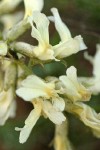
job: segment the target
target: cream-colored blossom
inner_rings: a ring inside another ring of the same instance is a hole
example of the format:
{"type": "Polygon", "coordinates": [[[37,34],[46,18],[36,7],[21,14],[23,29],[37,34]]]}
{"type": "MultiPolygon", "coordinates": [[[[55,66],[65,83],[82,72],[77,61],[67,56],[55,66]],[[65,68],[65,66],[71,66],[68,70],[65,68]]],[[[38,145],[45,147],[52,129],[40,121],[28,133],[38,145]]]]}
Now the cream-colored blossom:
{"type": "Polygon", "coordinates": [[[5,56],[7,53],[8,48],[6,42],[2,41],[0,41],[0,54],[1,56],[5,56]]]}
{"type": "Polygon", "coordinates": [[[96,137],[100,138],[100,113],[96,113],[94,109],[87,105],[81,102],[77,102],[73,103],[70,101],[66,99],[65,101],[66,103],[66,109],[65,107],[66,111],[67,111],[78,116],[81,121],[87,126],[90,127],[93,133],[96,137]]]}
{"type": "Polygon", "coordinates": [[[78,81],[77,75],[77,71],[75,67],[73,66],[71,66],[71,67],[67,69],[66,74],[67,75],[60,76],[59,79],[61,82],[60,86],[62,85],[63,90],[64,88],[64,96],[65,94],[68,98],[74,102],[77,101],[86,101],[90,100],[91,94],[89,90],[84,87],[81,83],[81,82],[78,81]]]}
{"type": "Polygon", "coordinates": [[[31,75],[29,76],[24,80],[22,81],[21,86],[21,87],[16,90],[17,95],[24,99],[26,101],[32,101],[37,98],[41,98],[42,97],[44,99],[51,100],[54,104],[56,107],[58,103],[60,108],[61,107],[60,109],[63,110],[64,108],[64,102],[62,98],[58,96],[60,95],[57,95],[61,92],[60,91],[55,89],[55,84],[51,82],[47,82],[44,80],[43,80],[35,75],[31,75]],[[25,92],[26,91],[28,92],[25,92]]]}
{"type": "Polygon", "coordinates": [[[25,18],[32,15],[33,11],[41,11],[43,7],[44,3],[44,1],[42,0],[24,0],[25,8],[25,18]]]}
{"type": "Polygon", "coordinates": [[[54,17],[53,20],[55,24],[56,29],[61,39],[61,42],[57,45],[56,45],[52,48],[54,48],[54,56],[58,58],[63,58],[78,52],[78,51],[83,50],[87,48],[83,41],[83,37],[82,39],[81,35],[77,36],[73,38],[72,37],[70,32],[68,28],[65,24],[61,19],[57,9],[56,8],[52,8],[51,11],[52,12],[54,17]]]}
{"type": "Polygon", "coordinates": [[[47,83],[43,80],[35,75],[31,75],[29,76],[24,80],[23,80],[21,84],[22,86],[18,89],[16,91],[17,94],[25,100],[28,101],[34,100],[32,99],[36,98],[41,97],[41,96],[46,98],[48,99],[54,95],[55,89],[54,91],[55,85],[52,83],[47,83]],[[24,91],[26,90],[27,92],[24,91]]]}
{"type": "Polygon", "coordinates": [[[19,139],[20,143],[22,143],[26,142],[26,141],[28,138],[34,126],[41,115],[42,115],[46,118],[49,118],[53,123],[57,124],[61,124],[63,120],[64,122],[65,120],[65,118],[63,114],[62,114],[60,109],[61,109],[60,105],[59,104],[59,108],[54,106],[55,105],[50,102],[51,101],[44,100],[40,98],[38,99],[34,99],[32,102],[32,103],[34,106],[34,108],[30,113],[28,117],[25,121],[25,126],[22,128],[20,128],[16,127],[15,129],[16,131],[20,131],[20,135],[19,139]]]}
{"type": "Polygon", "coordinates": [[[65,104],[64,100],[58,95],[59,91],[55,90],[55,84],[53,83],[48,82],[48,83],[43,80],[35,75],[31,75],[26,78],[26,79],[22,81],[21,86],[16,90],[16,94],[22,98],[26,101],[30,101],[33,104],[34,108],[31,112],[29,116],[26,120],[25,122],[25,126],[21,129],[17,128],[17,130],[20,130],[20,143],[24,143],[27,139],[29,136],[32,129],[39,118],[42,115],[47,118],[49,118],[52,122],[56,124],[61,124],[64,120],[65,122],[65,117],[62,112],[64,110],[65,104]]]}
{"type": "MultiPolygon", "coordinates": [[[[34,11],[32,16],[29,19],[30,23],[32,27],[32,31],[31,33],[32,37],[38,40],[38,46],[36,46],[33,50],[34,56],[41,60],[50,60],[54,59],[57,60],[56,57],[59,58],[63,58],[73,54],[79,51],[80,50],[86,49],[86,47],[81,37],[82,36],[76,36],[73,40],[70,35],[70,32],[65,25],[60,19],[61,22],[59,23],[59,19],[57,19],[55,25],[57,26],[58,24],[64,24],[64,27],[67,32],[60,33],[65,35],[64,36],[68,37],[68,39],[64,40],[63,41],[62,37],[60,43],[54,46],[51,45],[49,39],[49,23],[50,23],[47,17],[43,14],[37,11],[34,11]],[[35,25],[33,24],[34,22],[35,24],[35,25]]],[[[60,18],[60,17],[57,10],[55,15],[55,9],[52,9],[55,18],[60,18]],[[57,17],[56,16],[57,13],[57,17]]],[[[62,28],[61,26],[58,27],[62,28]]],[[[60,29],[56,30],[58,31],[60,29]]],[[[61,31],[57,32],[59,33],[61,31]]]]}
{"type": "Polygon", "coordinates": [[[32,17],[29,18],[29,20],[31,24],[32,28],[32,32],[31,33],[32,37],[38,40],[38,46],[36,46],[33,50],[34,56],[41,60],[50,60],[55,59],[54,54],[53,48],[52,47],[49,42],[49,28],[48,30],[49,25],[49,21],[47,17],[43,14],[37,11],[35,13],[34,11],[32,17]],[[33,24],[34,21],[35,25],[36,23],[36,28],[33,24]],[[33,21],[32,23],[32,19],[33,21]]]}
{"type": "Polygon", "coordinates": [[[14,117],[15,115],[16,107],[16,103],[14,99],[15,99],[15,95],[14,91],[15,89],[16,73],[16,65],[11,63],[8,61],[3,61],[3,64],[1,65],[0,74],[0,125],[4,125],[6,121],[9,117],[14,117]]]}
{"type": "MultiPolygon", "coordinates": [[[[16,39],[17,38],[29,28],[30,28],[30,24],[32,28],[31,36],[37,40],[38,41],[38,45],[36,46],[31,45],[31,44],[20,42],[12,44],[12,49],[14,49],[20,53],[29,57],[35,57],[43,61],[50,60],[54,60],[58,61],[58,59],[66,57],[86,48],[86,47],[81,37],[82,36],[77,36],[73,39],[74,38],[70,37],[70,32],[64,24],[64,27],[66,28],[67,32],[63,32],[64,36],[68,37],[68,39],[64,40],[61,37],[61,42],[60,40],[59,44],[53,46],[50,44],[49,37],[49,24],[50,22],[46,15],[42,13],[41,14],[39,10],[37,11],[33,11],[33,14],[25,19],[13,28],[7,34],[6,39],[9,39],[7,40],[12,41],[16,39]],[[23,47],[26,48],[26,49],[23,49],[23,47]],[[27,51],[25,50],[27,49],[27,51]],[[20,32],[17,32],[18,31],[20,32]]],[[[55,19],[57,14],[58,18],[60,18],[57,9],[56,11],[56,15],[55,14],[55,8],[53,12],[55,17],[55,19]]],[[[60,23],[59,23],[59,19],[58,19],[58,24],[59,24],[63,24],[62,20],[60,23]]],[[[57,27],[57,20],[55,24],[57,27]]],[[[60,28],[62,28],[61,26],[60,28]]],[[[28,10],[28,7],[27,8],[28,10]]],[[[58,29],[57,30],[58,32],[58,29]]]]}
{"type": "Polygon", "coordinates": [[[65,121],[60,125],[56,125],[55,128],[54,145],[54,149],[57,150],[72,150],[72,146],[68,138],[68,121],[67,120],[65,121]]]}

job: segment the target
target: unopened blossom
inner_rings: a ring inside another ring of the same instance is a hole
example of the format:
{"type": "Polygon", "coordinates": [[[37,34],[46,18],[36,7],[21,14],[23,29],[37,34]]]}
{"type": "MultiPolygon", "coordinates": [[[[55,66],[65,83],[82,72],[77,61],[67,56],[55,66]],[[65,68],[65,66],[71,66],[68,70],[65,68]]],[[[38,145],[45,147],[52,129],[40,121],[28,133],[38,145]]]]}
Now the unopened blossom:
{"type": "Polygon", "coordinates": [[[96,111],[94,109],[87,105],[81,102],[77,102],[73,103],[67,99],[65,100],[66,104],[66,109],[65,107],[66,111],[67,111],[73,114],[74,114],[79,117],[79,118],[86,126],[90,127],[93,133],[96,137],[100,138],[100,113],[96,113],[96,111]]]}
{"type": "Polygon", "coordinates": [[[32,15],[33,11],[41,11],[43,7],[44,3],[44,1],[42,0],[24,0],[25,8],[25,18],[32,15]]]}
{"type": "Polygon", "coordinates": [[[18,58],[20,53],[20,56],[24,55],[22,56],[27,56],[31,58],[33,58],[34,54],[33,50],[34,48],[35,47],[27,43],[23,42],[14,42],[10,44],[10,48],[18,53],[18,58]]]}
{"type": "Polygon", "coordinates": [[[57,150],[72,150],[72,146],[68,138],[68,121],[67,120],[65,121],[60,125],[56,125],[55,128],[54,145],[54,149],[57,150]]]}
{"type": "Polygon", "coordinates": [[[66,75],[60,76],[59,79],[61,81],[60,86],[62,86],[64,92],[64,96],[65,94],[70,100],[74,102],[77,101],[86,101],[90,100],[91,95],[90,91],[81,84],[82,83],[78,81],[77,75],[77,71],[75,67],[73,66],[72,66],[68,68],[66,72],[66,75]]]}
{"type": "Polygon", "coordinates": [[[12,62],[7,61],[3,61],[3,63],[0,67],[0,125],[4,125],[7,119],[11,117],[14,117],[15,116],[16,106],[15,97],[15,93],[14,89],[15,90],[16,74],[16,65],[11,63],[12,62]]]}
{"type": "Polygon", "coordinates": [[[65,104],[63,99],[58,95],[59,91],[55,90],[55,84],[50,82],[48,83],[43,80],[35,75],[31,75],[26,78],[26,79],[22,81],[21,86],[16,90],[16,94],[22,98],[26,101],[30,101],[33,104],[34,108],[29,115],[25,122],[25,126],[24,127],[20,129],[21,128],[17,128],[15,129],[20,131],[20,139],[19,137],[20,143],[24,143],[26,141],[30,134],[32,129],[41,115],[42,115],[47,118],[49,118],[52,122],[56,124],[61,124],[64,120],[65,122],[65,117],[62,112],[64,110],[65,104]]]}
{"type": "Polygon", "coordinates": [[[7,53],[8,48],[6,42],[2,41],[0,41],[0,54],[1,56],[5,56],[7,53]]]}

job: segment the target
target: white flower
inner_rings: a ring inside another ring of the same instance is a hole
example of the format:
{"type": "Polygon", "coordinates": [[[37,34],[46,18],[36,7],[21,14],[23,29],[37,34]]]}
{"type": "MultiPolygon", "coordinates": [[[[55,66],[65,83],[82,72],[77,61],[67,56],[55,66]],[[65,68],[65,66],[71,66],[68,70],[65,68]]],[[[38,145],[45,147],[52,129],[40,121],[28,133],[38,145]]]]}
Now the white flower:
{"type": "Polygon", "coordinates": [[[46,60],[55,59],[54,54],[53,48],[52,47],[49,43],[49,30],[48,32],[49,28],[48,30],[49,25],[49,21],[47,17],[43,14],[39,12],[33,12],[32,18],[31,16],[29,19],[29,20],[31,24],[32,28],[32,32],[31,33],[32,37],[36,38],[37,39],[39,44],[33,49],[33,54],[34,52],[35,57],[39,58],[41,60],[46,60]],[[32,19],[36,25],[36,28],[33,24],[32,19]]]}
{"type": "Polygon", "coordinates": [[[35,75],[31,75],[29,76],[24,80],[23,80],[21,84],[22,86],[18,89],[16,91],[17,95],[18,95],[24,99],[24,100],[29,101],[33,100],[34,98],[43,97],[47,98],[48,99],[53,96],[53,95],[55,91],[54,92],[55,85],[52,83],[47,83],[43,80],[35,75]],[[26,91],[28,92],[25,92],[26,91]]]}
{"type": "Polygon", "coordinates": [[[96,113],[94,109],[93,109],[89,106],[81,102],[77,102],[73,103],[68,100],[65,100],[66,104],[66,111],[67,111],[78,116],[81,121],[87,126],[90,127],[93,133],[96,137],[100,138],[100,113],[96,113]]]}
{"type": "Polygon", "coordinates": [[[54,46],[51,45],[49,41],[49,21],[47,17],[43,14],[37,11],[36,12],[34,11],[32,16],[29,19],[29,21],[32,27],[32,31],[31,33],[32,37],[38,40],[38,46],[36,46],[33,50],[34,56],[41,60],[50,60],[55,59],[57,61],[56,57],[59,58],[63,58],[78,52],[80,50],[86,49],[86,47],[83,41],[81,36],[77,36],[73,39],[70,34],[70,32],[63,22],[61,20],[57,10],[56,9],[52,9],[52,11],[54,14],[56,28],[59,34],[65,37],[67,37],[63,39],[61,36],[61,42],[58,44],[54,46]],[[63,27],[63,32],[64,33],[60,32],[62,29],[63,27]],[[58,26],[59,24],[59,28],[57,28],[58,26]],[[35,25],[33,24],[34,22],[35,24],[35,25]]]}
{"type": "Polygon", "coordinates": [[[8,51],[7,45],[4,41],[0,41],[0,54],[1,56],[5,56],[7,53],[7,49],[8,51]]]}
{"type": "MultiPolygon", "coordinates": [[[[46,118],[49,118],[52,122],[56,124],[61,124],[64,120],[65,122],[65,118],[61,111],[62,111],[62,107],[61,109],[60,104],[59,107],[53,106],[55,105],[50,102],[51,101],[39,99],[34,99],[32,102],[34,106],[34,108],[29,115],[25,122],[25,126],[22,128],[15,128],[16,131],[20,131],[20,135],[19,139],[20,143],[22,143],[26,142],[26,141],[28,138],[34,126],[41,115],[42,115],[46,118]]],[[[59,103],[59,99],[58,102],[59,103]]]]}
{"type": "Polygon", "coordinates": [[[24,99],[25,101],[29,101],[34,105],[34,109],[31,112],[29,116],[26,120],[25,122],[25,126],[21,129],[17,128],[17,130],[20,130],[20,143],[24,143],[27,139],[29,136],[32,129],[41,115],[42,115],[47,118],[48,117],[52,122],[56,124],[61,124],[64,120],[65,122],[65,118],[62,112],[64,110],[65,104],[63,99],[58,95],[59,91],[56,91],[55,88],[55,84],[53,83],[46,83],[45,81],[34,75],[31,75],[26,78],[26,79],[22,81],[21,86],[20,88],[16,90],[17,95],[24,99]]]}
{"type": "Polygon", "coordinates": [[[62,87],[64,90],[64,95],[66,95],[70,100],[75,101],[86,101],[90,100],[91,93],[90,93],[88,89],[87,89],[78,81],[77,76],[77,71],[75,67],[74,66],[70,66],[72,67],[68,68],[66,72],[67,76],[64,75],[59,77],[60,81],[61,81],[62,87]]]}
{"type": "Polygon", "coordinates": [[[82,37],[80,36],[82,35],[77,36],[73,38],[72,39],[71,34],[68,28],[63,22],[61,19],[57,9],[56,8],[52,8],[51,10],[54,16],[54,18],[52,18],[55,23],[56,30],[57,30],[60,37],[61,38],[61,42],[57,45],[56,45],[52,48],[54,48],[54,56],[58,58],[63,58],[78,52],[78,51],[83,50],[87,48],[83,41],[82,37]]]}
{"type": "Polygon", "coordinates": [[[48,83],[35,75],[31,75],[29,76],[24,80],[22,81],[21,86],[21,87],[16,90],[17,95],[24,99],[26,101],[32,101],[37,98],[41,98],[49,100],[51,100],[55,107],[57,107],[61,110],[63,111],[64,109],[64,102],[62,98],[58,96],[60,95],[57,95],[61,92],[60,91],[55,89],[55,84],[51,82],[48,82],[48,83]]]}
{"type": "Polygon", "coordinates": [[[43,7],[44,3],[44,1],[42,0],[24,0],[25,8],[25,19],[27,16],[31,16],[34,10],[35,11],[41,11],[43,7]]]}

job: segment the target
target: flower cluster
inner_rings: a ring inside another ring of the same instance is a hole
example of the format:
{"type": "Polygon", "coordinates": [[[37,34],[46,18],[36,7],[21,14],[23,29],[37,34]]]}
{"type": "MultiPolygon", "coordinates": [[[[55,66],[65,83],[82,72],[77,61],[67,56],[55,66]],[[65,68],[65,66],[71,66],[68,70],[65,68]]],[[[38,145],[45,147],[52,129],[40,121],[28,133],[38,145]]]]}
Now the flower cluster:
{"type": "Polygon", "coordinates": [[[85,54],[85,58],[92,62],[93,66],[93,77],[88,78],[84,77],[77,77],[77,69],[73,66],[69,67],[66,71],[66,75],[62,75],[58,77],[49,76],[44,79],[34,74],[32,68],[33,70],[34,65],[48,63],[52,61],[60,61],[64,58],[77,53],[82,50],[88,49],[85,44],[81,35],[73,37],[72,36],[70,31],[66,25],[62,20],[57,9],[53,7],[51,10],[52,16],[47,16],[43,13],[41,13],[44,4],[44,0],[24,0],[25,9],[25,13],[20,12],[13,14],[5,14],[10,12],[16,8],[21,1],[22,0],[17,0],[12,2],[12,0],[2,0],[0,3],[0,14],[4,14],[0,16],[2,24],[4,24],[4,28],[2,32],[2,38],[0,41],[0,125],[4,125],[7,119],[15,116],[16,107],[15,94],[24,100],[31,103],[34,106],[25,122],[24,128],[15,128],[16,131],[20,131],[20,135],[19,139],[20,143],[24,143],[28,138],[32,130],[41,115],[45,118],[49,118],[55,125],[56,129],[55,128],[54,146],[55,150],[66,150],[64,149],[72,150],[73,148],[68,138],[68,121],[65,115],[64,116],[64,111],[76,115],[85,125],[89,127],[95,136],[99,138],[100,136],[100,114],[95,112],[95,110],[85,103],[91,99],[91,95],[100,93],[100,70],[99,66],[100,62],[99,60],[100,54],[100,44],[97,45],[97,51],[94,58],[85,54]],[[60,41],[54,45],[50,45],[49,24],[53,22],[56,30],[60,37],[60,41]],[[25,33],[25,32],[31,28],[31,37],[36,39],[39,43],[36,45],[21,41],[17,41],[19,37],[25,33]]]}

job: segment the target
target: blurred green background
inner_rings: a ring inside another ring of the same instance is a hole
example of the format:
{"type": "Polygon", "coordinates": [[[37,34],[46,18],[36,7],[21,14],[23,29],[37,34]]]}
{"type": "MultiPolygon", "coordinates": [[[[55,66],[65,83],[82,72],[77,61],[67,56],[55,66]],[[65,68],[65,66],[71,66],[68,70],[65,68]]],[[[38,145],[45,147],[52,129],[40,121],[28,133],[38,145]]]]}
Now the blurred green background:
{"type": "MultiPolygon", "coordinates": [[[[73,37],[76,35],[82,35],[86,44],[88,48],[88,52],[90,55],[94,55],[96,50],[96,44],[100,42],[100,0],[43,0],[45,1],[45,5],[43,11],[45,13],[48,15],[51,15],[50,8],[54,7],[58,8],[63,21],[66,23],[69,28],[71,32],[73,37]]],[[[31,104],[27,103],[26,103],[20,99],[17,99],[17,109],[16,118],[11,120],[10,118],[3,127],[0,127],[0,150],[53,150],[53,147],[50,147],[49,145],[53,138],[54,132],[54,125],[47,118],[47,120],[41,117],[36,125],[33,130],[29,138],[25,144],[19,144],[18,137],[19,139],[19,133],[14,130],[15,127],[23,127],[24,123],[25,120],[29,113],[32,108],[31,104]]],[[[83,56],[83,52],[79,52],[79,53],[71,56],[67,58],[63,61],[58,63],[59,62],[53,62],[44,66],[44,68],[40,66],[35,66],[33,69],[34,73],[42,77],[46,77],[48,75],[58,76],[64,74],[65,74],[66,68],[66,63],[69,68],[70,65],[74,65],[78,70],[78,75],[81,76],[91,76],[92,74],[92,66],[89,62],[85,60],[83,56]]],[[[72,115],[66,113],[69,119],[69,137],[75,148],[75,150],[100,150],[100,140],[95,138],[92,134],[91,131],[76,118],[72,115]]],[[[53,24],[51,24],[50,27],[50,40],[52,44],[59,42],[59,37],[55,29],[53,24]]],[[[100,112],[100,95],[96,96],[93,96],[89,105],[91,105],[98,112],[100,112]]],[[[30,32],[25,35],[24,39],[27,39],[27,43],[31,41],[31,39],[26,37],[30,35],[30,32]]],[[[23,2],[21,5],[16,8],[18,9],[22,9],[23,7],[23,2]]]]}

